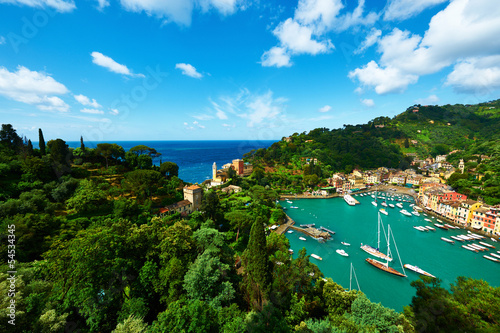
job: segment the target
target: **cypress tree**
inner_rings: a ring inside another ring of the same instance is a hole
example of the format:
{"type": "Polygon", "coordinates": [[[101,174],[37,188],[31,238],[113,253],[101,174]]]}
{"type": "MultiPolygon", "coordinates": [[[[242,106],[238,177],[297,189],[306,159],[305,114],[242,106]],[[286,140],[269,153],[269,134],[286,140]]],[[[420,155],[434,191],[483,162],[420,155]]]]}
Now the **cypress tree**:
{"type": "Polygon", "coordinates": [[[42,131],[39,127],[39,144],[40,152],[42,156],[45,155],[46,151],[45,147],[45,143],[42,131]]]}
{"type": "Polygon", "coordinates": [[[248,282],[247,288],[250,298],[250,302],[253,308],[257,310],[261,310],[267,299],[270,281],[270,276],[267,252],[266,238],[264,228],[264,219],[258,216],[251,228],[249,242],[247,248],[247,268],[246,266],[248,282]]]}
{"type": "Polygon", "coordinates": [[[30,157],[31,156],[33,155],[33,146],[31,140],[28,140],[27,147],[27,153],[30,157]]]}
{"type": "Polygon", "coordinates": [[[83,137],[81,135],[80,141],[81,145],[81,149],[82,151],[85,150],[85,146],[83,141],[83,137]]]}

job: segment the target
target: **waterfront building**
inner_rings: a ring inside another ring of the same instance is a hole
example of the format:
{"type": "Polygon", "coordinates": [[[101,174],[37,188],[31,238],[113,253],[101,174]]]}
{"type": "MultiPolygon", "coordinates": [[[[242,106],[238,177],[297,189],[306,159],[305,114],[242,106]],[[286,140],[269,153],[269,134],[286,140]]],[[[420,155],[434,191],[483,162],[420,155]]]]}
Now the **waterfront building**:
{"type": "Polygon", "coordinates": [[[465,201],[468,196],[453,191],[447,190],[443,187],[433,186],[435,187],[421,189],[419,194],[422,198],[421,202],[424,203],[425,207],[438,213],[440,212],[439,204],[446,201],[453,202],[465,201]]]}
{"type": "Polygon", "coordinates": [[[472,224],[471,222],[473,228],[478,230],[482,230],[486,232],[493,233],[497,229],[496,223],[499,217],[499,213],[500,207],[496,206],[483,205],[483,206],[479,208],[474,211],[472,219],[472,224]]]}
{"type": "Polygon", "coordinates": [[[409,175],[406,180],[406,184],[410,184],[414,186],[420,186],[424,178],[424,176],[417,174],[411,174],[413,175],[409,175]]]}
{"type": "Polygon", "coordinates": [[[404,186],[406,183],[406,177],[407,177],[406,173],[405,173],[401,171],[391,174],[390,179],[389,177],[389,182],[392,183],[402,186],[404,186]]]}
{"type": "Polygon", "coordinates": [[[363,176],[363,179],[366,184],[373,184],[380,183],[381,181],[381,176],[379,173],[365,172],[363,176]]]}
{"type": "Polygon", "coordinates": [[[468,226],[471,222],[473,215],[474,211],[478,208],[482,206],[482,203],[471,199],[468,199],[463,202],[462,201],[459,208],[458,206],[457,213],[457,222],[463,225],[464,226],[468,226]]]}

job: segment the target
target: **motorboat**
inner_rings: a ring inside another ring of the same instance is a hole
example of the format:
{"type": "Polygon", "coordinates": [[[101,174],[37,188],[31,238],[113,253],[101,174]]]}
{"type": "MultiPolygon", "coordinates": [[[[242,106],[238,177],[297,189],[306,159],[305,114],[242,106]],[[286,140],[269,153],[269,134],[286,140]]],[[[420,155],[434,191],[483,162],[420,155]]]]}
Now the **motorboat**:
{"type": "Polygon", "coordinates": [[[346,252],[342,249],[337,249],[336,252],[341,255],[346,257],[349,256],[347,252],[346,252]]]}

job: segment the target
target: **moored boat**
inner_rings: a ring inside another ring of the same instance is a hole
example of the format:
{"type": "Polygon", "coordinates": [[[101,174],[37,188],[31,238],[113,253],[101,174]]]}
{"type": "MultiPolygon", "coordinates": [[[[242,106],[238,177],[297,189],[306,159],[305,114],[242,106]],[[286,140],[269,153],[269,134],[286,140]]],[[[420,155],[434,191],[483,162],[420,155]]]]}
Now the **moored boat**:
{"type": "Polygon", "coordinates": [[[376,207],[378,206],[377,202],[375,201],[373,201],[370,203],[376,207]]]}
{"type": "Polygon", "coordinates": [[[483,257],[492,261],[496,262],[500,262],[500,260],[494,258],[486,255],[483,255],[483,257]]]}
{"type": "Polygon", "coordinates": [[[392,274],[403,277],[405,277],[407,276],[403,274],[391,267],[390,267],[385,263],[383,263],[377,260],[369,258],[367,258],[366,261],[377,268],[392,274]]]}
{"type": "Polygon", "coordinates": [[[395,205],[393,204],[389,204],[389,207],[394,208],[395,208],[395,205]]]}
{"type": "Polygon", "coordinates": [[[345,196],[343,197],[346,203],[351,206],[354,206],[356,203],[355,199],[350,195],[349,194],[345,194],[347,195],[343,195],[345,196]]]}
{"type": "Polygon", "coordinates": [[[490,248],[494,248],[496,247],[487,243],[483,242],[480,241],[479,244],[483,245],[490,248]]]}
{"type": "Polygon", "coordinates": [[[443,237],[441,237],[441,241],[442,240],[449,243],[454,244],[454,241],[450,239],[443,237]]]}
{"type": "Polygon", "coordinates": [[[302,237],[299,237],[299,240],[306,241],[306,238],[302,237]]]}
{"type": "Polygon", "coordinates": [[[341,244],[346,246],[350,246],[352,244],[345,242],[341,242],[341,244]]]}
{"type": "Polygon", "coordinates": [[[381,208],[380,210],[379,208],[379,212],[385,215],[388,215],[388,213],[385,209],[381,208]]]}
{"type": "Polygon", "coordinates": [[[435,226],[441,229],[445,230],[449,230],[448,227],[445,226],[437,223],[434,223],[435,226]]]}
{"type": "Polygon", "coordinates": [[[311,258],[312,257],[318,260],[322,260],[323,259],[319,256],[315,254],[311,254],[311,258]]]}
{"type": "Polygon", "coordinates": [[[462,247],[470,251],[477,252],[478,252],[477,250],[467,245],[462,245],[462,247]]]}
{"type": "Polygon", "coordinates": [[[500,255],[499,255],[495,253],[490,253],[490,255],[496,258],[500,259],[500,255]]]}
{"type": "Polygon", "coordinates": [[[380,203],[382,204],[381,205],[385,207],[388,207],[387,203],[384,201],[380,203]]]}
{"type": "Polygon", "coordinates": [[[422,275],[424,275],[435,278],[435,276],[427,272],[416,266],[408,264],[405,264],[404,267],[418,273],[422,275]]]}
{"type": "Polygon", "coordinates": [[[410,213],[416,216],[420,216],[420,215],[417,211],[413,211],[410,213]]]}
{"type": "Polygon", "coordinates": [[[429,229],[427,230],[435,231],[436,229],[430,226],[425,226],[425,228],[429,229]]]}
{"type": "Polygon", "coordinates": [[[418,230],[423,232],[428,231],[426,228],[419,226],[413,226],[414,229],[418,230]]]}
{"type": "Polygon", "coordinates": [[[494,238],[492,237],[490,238],[493,242],[497,242],[498,241],[494,238]]]}
{"type": "Polygon", "coordinates": [[[412,216],[412,214],[407,211],[408,210],[403,209],[399,211],[401,212],[399,213],[401,213],[406,216],[412,216]]]}
{"type": "Polygon", "coordinates": [[[337,249],[336,252],[341,255],[346,257],[349,256],[347,252],[346,252],[342,249],[337,249]]]}
{"type": "Polygon", "coordinates": [[[465,242],[465,240],[459,237],[455,236],[451,236],[449,237],[457,241],[464,242],[465,242]]]}
{"type": "Polygon", "coordinates": [[[400,203],[397,203],[396,206],[402,209],[403,207],[404,206],[400,203]]]}

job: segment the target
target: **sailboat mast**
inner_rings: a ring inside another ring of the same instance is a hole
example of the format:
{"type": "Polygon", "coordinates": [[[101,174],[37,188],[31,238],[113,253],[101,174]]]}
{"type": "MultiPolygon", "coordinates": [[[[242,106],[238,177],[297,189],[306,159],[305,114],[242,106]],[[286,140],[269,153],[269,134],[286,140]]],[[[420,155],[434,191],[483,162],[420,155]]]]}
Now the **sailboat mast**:
{"type": "MultiPolygon", "coordinates": [[[[390,247],[390,243],[391,229],[389,224],[388,226],[387,243],[387,255],[388,257],[392,257],[391,254],[390,247]]],[[[388,260],[386,264],[387,266],[388,264],[388,260]]]]}
{"type": "Polygon", "coordinates": [[[379,211],[378,216],[378,235],[377,246],[377,250],[381,249],[380,248],[380,232],[381,216],[379,211]]]}
{"type": "Polygon", "coordinates": [[[353,290],[351,289],[352,285],[352,270],[353,268],[352,263],[351,261],[350,276],[350,284],[349,291],[353,290]]]}

